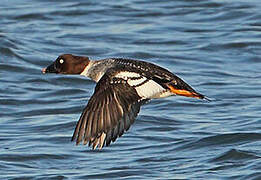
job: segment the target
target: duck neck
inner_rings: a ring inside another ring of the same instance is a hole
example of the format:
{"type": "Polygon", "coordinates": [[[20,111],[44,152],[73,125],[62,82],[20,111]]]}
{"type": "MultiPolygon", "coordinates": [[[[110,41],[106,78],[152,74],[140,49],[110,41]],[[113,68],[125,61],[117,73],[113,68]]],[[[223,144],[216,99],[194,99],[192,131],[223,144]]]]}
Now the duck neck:
{"type": "Polygon", "coordinates": [[[80,75],[82,75],[88,77],[93,80],[93,81],[98,82],[100,79],[104,74],[107,70],[108,68],[112,67],[112,63],[106,60],[97,60],[99,61],[90,60],[88,65],[87,65],[83,71],[80,75]]]}

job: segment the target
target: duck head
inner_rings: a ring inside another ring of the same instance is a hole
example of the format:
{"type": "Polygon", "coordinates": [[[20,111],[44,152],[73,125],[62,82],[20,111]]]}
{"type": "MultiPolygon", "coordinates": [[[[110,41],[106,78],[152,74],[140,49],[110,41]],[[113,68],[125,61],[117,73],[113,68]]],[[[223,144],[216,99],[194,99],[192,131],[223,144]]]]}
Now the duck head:
{"type": "Polygon", "coordinates": [[[88,57],[78,56],[77,56],[70,54],[62,54],[64,55],[60,55],[52,64],[47,67],[42,69],[42,73],[47,73],[66,74],[80,74],[84,71],[85,67],[89,64],[90,61],[88,57]]]}

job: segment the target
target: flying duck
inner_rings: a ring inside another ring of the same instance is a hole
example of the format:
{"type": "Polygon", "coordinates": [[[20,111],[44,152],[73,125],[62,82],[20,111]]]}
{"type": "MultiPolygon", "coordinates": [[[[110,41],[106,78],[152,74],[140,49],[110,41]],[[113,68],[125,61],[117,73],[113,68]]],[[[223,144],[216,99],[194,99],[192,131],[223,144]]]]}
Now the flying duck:
{"type": "Polygon", "coordinates": [[[62,54],[53,63],[46,68],[42,68],[42,73],[73,74],[78,74],[88,77],[97,83],[93,94],[89,100],[87,105],[84,109],[76,126],[71,140],[76,142],[77,146],[81,141],[85,145],[88,143],[95,150],[98,146],[101,150],[105,145],[107,146],[114,141],[130,128],[140,110],[140,107],[150,99],[161,98],[176,95],[196,98],[201,99],[207,99],[205,96],[197,92],[180,78],[174,74],[167,70],[154,64],[148,62],[136,60],[120,58],[110,58],[99,60],[90,60],[88,57],[78,56],[70,54],[62,54]]]}

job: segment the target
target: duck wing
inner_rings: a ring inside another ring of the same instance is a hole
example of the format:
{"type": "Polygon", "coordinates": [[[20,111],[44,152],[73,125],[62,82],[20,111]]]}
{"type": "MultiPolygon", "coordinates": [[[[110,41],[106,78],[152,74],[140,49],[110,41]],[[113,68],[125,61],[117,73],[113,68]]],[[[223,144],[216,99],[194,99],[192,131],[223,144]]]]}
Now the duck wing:
{"type": "Polygon", "coordinates": [[[127,79],[118,77],[114,77],[109,73],[105,73],[96,85],[94,93],[90,99],[87,105],[84,109],[78,122],[77,123],[74,133],[72,137],[72,141],[76,140],[77,146],[82,140],[84,145],[85,144],[89,143],[89,146],[92,146],[94,150],[98,145],[100,149],[106,144],[107,147],[113,140],[113,142],[125,132],[126,132],[133,123],[136,117],[140,110],[140,106],[148,100],[139,96],[135,88],[128,84],[127,79]]]}

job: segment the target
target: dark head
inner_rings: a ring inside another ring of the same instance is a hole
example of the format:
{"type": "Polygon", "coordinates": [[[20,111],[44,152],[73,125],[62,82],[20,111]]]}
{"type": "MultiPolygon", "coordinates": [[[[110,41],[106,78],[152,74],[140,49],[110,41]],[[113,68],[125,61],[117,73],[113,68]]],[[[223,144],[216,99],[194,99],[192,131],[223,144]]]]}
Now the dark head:
{"type": "Polygon", "coordinates": [[[85,67],[89,64],[89,57],[77,56],[70,54],[64,54],[62,55],[61,55],[50,65],[46,68],[44,68],[42,69],[42,73],[51,73],[72,74],[80,74],[84,71],[85,67]]]}

